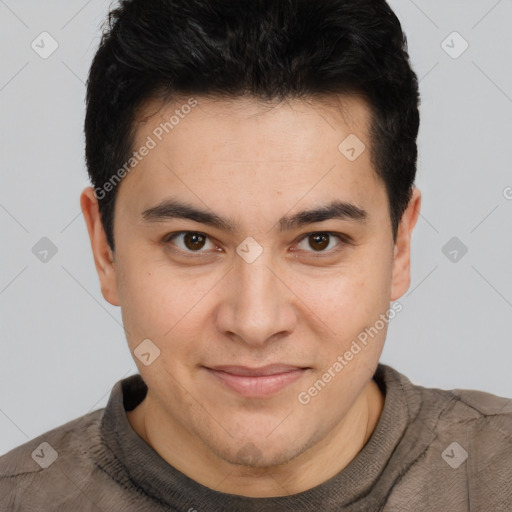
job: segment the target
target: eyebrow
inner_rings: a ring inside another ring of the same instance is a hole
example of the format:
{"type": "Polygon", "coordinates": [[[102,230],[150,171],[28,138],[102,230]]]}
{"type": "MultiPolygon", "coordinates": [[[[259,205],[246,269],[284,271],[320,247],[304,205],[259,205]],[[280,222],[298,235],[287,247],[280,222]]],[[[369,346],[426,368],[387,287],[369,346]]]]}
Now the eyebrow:
{"type": "MultiPolygon", "coordinates": [[[[236,233],[239,229],[238,224],[226,218],[175,199],[166,199],[157,205],[142,211],[143,222],[151,223],[162,222],[173,219],[189,219],[231,233],[236,233]]],[[[278,222],[280,232],[287,231],[313,223],[334,219],[364,222],[368,217],[367,211],[353,204],[342,201],[334,201],[326,205],[319,207],[301,211],[290,216],[283,216],[278,222]]]]}

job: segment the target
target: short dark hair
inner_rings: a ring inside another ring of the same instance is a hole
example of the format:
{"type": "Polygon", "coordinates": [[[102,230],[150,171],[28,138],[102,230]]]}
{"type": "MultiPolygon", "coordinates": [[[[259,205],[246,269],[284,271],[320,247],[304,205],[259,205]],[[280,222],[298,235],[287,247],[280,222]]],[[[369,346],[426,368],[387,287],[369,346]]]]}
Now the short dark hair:
{"type": "Polygon", "coordinates": [[[113,215],[117,188],[112,181],[113,176],[132,156],[138,109],[150,98],[159,97],[166,101],[187,95],[202,95],[214,97],[236,97],[248,94],[262,100],[304,99],[354,93],[365,97],[371,113],[370,152],[373,167],[386,186],[393,234],[395,241],[399,223],[410,199],[416,172],[417,150],[416,140],[419,127],[419,98],[417,78],[410,65],[406,37],[396,16],[384,0],[121,0],[118,6],[109,13],[107,26],[91,66],[87,84],[85,131],[87,168],[98,198],[101,217],[110,247],[114,250],[113,215]]]}

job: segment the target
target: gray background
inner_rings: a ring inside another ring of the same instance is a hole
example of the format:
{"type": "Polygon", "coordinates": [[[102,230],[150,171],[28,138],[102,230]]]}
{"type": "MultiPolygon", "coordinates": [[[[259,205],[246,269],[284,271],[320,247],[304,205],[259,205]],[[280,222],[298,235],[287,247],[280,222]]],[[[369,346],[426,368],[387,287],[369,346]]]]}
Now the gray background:
{"type": "MultiPolygon", "coordinates": [[[[0,260],[0,454],[50,429],[106,404],[114,382],[137,371],[124,339],[120,311],[102,299],[79,202],[79,194],[88,183],[84,162],[83,132],[85,81],[109,5],[105,0],[75,1],[0,0],[0,39],[2,62],[0,69],[1,147],[0,226],[2,237],[0,260]],[[40,34],[46,30],[59,45],[55,52],[44,59],[31,47],[32,41],[40,53],[51,49],[52,40],[40,34]],[[46,236],[58,250],[54,255],[38,253],[46,236]]],[[[420,156],[417,183],[423,193],[423,210],[413,237],[411,289],[401,300],[403,311],[392,321],[382,359],[421,385],[445,388],[472,388],[512,397],[511,363],[512,359],[512,187],[512,80],[512,0],[395,0],[391,2],[407,33],[413,66],[420,80],[422,122],[419,139],[420,156]]]]}

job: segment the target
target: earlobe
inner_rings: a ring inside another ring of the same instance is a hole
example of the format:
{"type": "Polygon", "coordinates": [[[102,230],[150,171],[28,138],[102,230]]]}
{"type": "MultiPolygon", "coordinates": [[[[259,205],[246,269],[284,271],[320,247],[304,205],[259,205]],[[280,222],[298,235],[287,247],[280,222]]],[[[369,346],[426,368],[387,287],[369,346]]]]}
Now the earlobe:
{"type": "Polygon", "coordinates": [[[114,254],[109,245],[101,219],[98,203],[93,187],[87,187],[82,192],[80,199],[81,208],[87,227],[94,259],[95,266],[99,277],[102,295],[111,305],[120,306],[117,284],[117,277],[115,269],[114,254]]]}
{"type": "Polygon", "coordinates": [[[419,189],[414,188],[407,208],[402,217],[398,230],[397,237],[394,248],[394,255],[390,301],[396,300],[404,294],[408,289],[410,285],[410,253],[412,233],[417,221],[419,215],[421,204],[421,193],[419,189]]]}

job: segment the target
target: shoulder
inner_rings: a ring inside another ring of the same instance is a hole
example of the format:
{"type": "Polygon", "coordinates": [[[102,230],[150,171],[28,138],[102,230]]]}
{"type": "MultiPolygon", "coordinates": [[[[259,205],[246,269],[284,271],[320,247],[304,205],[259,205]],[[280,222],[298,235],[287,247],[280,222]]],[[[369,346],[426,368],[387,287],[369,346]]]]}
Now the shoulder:
{"type": "Polygon", "coordinates": [[[442,444],[441,457],[449,466],[459,451],[461,458],[467,458],[466,471],[468,478],[477,479],[481,485],[491,478],[487,483],[493,489],[500,479],[495,476],[498,472],[503,478],[502,484],[509,489],[512,482],[512,399],[481,391],[464,389],[457,389],[444,392],[432,389],[432,393],[443,394],[446,400],[444,407],[440,410],[434,432],[436,437],[442,444]]]}
{"type": "Polygon", "coordinates": [[[100,425],[104,409],[98,409],[51,430],[11,450],[0,457],[0,510],[33,510],[38,510],[37,501],[45,503],[44,496],[51,498],[69,493],[69,481],[82,482],[94,472],[94,450],[101,450],[100,425]]]}
{"type": "Polygon", "coordinates": [[[476,510],[512,510],[512,403],[512,399],[477,390],[428,388],[413,384],[401,374],[398,378],[410,412],[410,420],[404,440],[406,447],[416,454],[404,470],[400,486],[403,496],[409,496],[412,488],[420,498],[417,510],[424,510],[420,502],[428,503],[425,510],[435,509],[466,510],[469,503],[476,510]]]}
{"type": "MultiPolygon", "coordinates": [[[[479,472],[483,466],[492,460],[495,468],[502,468],[509,475],[512,483],[512,399],[473,389],[450,389],[428,388],[411,382],[407,377],[390,367],[384,367],[381,371],[385,376],[386,382],[391,385],[395,395],[400,395],[403,405],[407,409],[409,417],[406,437],[425,446],[425,453],[434,456],[436,463],[443,460],[450,465],[453,448],[461,454],[459,459],[468,458],[467,475],[479,472]]],[[[418,457],[419,462],[426,457],[418,457]]]]}
{"type": "Polygon", "coordinates": [[[99,409],[46,432],[27,442],[14,448],[0,457],[0,478],[12,477],[17,475],[38,472],[48,467],[60,457],[70,457],[75,458],[82,451],[81,443],[86,436],[98,431],[103,409],[99,409]]]}
{"type": "Polygon", "coordinates": [[[403,402],[408,409],[411,423],[419,421],[424,422],[426,427],[439,432],[459,428],[462,424],[465,429],[501,430],[506,435],[510,436],[512,432],[512,398],[499,396],[491,393],[472,389],[443,389],[432,387],[425,387],[412,382],[409,378],[389,366],[379,364],[379,377],[392,387],[395,394],[400,393],[403,402]]]}
{"type": "Polygon", "coordinates": [[[481,391],[469,389],[459,389],[445,390],[434,388],[426,388],[417,386],[421,393],[424,412],[435,418],[436,422],[435,430],[439,435],[443,432],[458,431],[462,428],[468,435],[477,434],[481,436],[501,434],[504,439],[509,439],[512,434],[512,399],[481,391]]]}
{"type": "MultiPolygon", "coordinates": [[[[377,381],[382,383],[396,409],[395,423],[402,421],[406,424],[389,462],[381,482],[394,482],[386,489],[385,510],[413,510],[417,512],[431,512],[435,510],[449,510],[455,512],[465,512],[469,510],[492,510],[496,512],[512,510],[512,399],[477,390],[428,388],[411,382],[409,378],[389,366],[380,365],[376,375],[377,381]]],[[[393,428],[394,422],[388,419],[389,428],[393,428]]]]}

